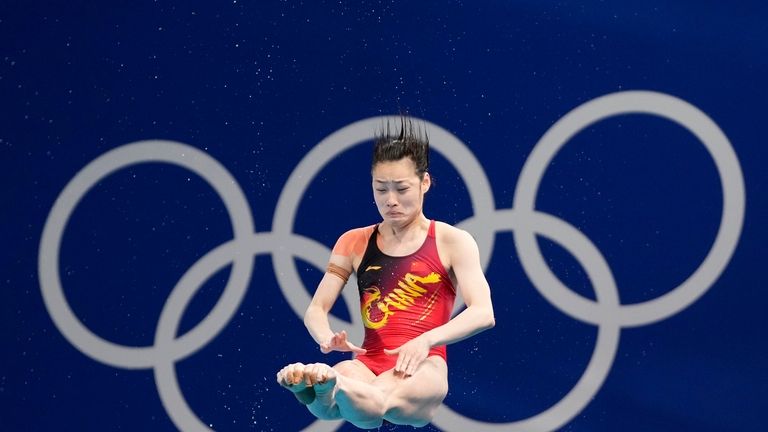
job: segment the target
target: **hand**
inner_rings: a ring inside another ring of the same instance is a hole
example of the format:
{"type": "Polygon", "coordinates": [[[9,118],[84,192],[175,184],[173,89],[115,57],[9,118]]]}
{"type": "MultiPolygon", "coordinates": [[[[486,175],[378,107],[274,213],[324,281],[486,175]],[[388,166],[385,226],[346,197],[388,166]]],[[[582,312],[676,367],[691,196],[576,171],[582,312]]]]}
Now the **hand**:
{"type": "Polygon", "coordinates": [[[400,373],[406,376],[412,376],[416,371],[419,365],[427,358],[431,347],[424,337],[416,337],[397,348],[390,350],[385,348],[384,353],[388,355],[398,355],[397,363],[394,369],[396,373],[400,373]]]}
{"type": "Polygon", "coordinates": [[[334,334],[327,342],[320,344],[320,351],[326,354],[332,351],[349,352],[353,352],[357,354],[363,354],[367,352],[367,350],[361,348],[348,341],[346,331],[342,331],[334,334]]]}

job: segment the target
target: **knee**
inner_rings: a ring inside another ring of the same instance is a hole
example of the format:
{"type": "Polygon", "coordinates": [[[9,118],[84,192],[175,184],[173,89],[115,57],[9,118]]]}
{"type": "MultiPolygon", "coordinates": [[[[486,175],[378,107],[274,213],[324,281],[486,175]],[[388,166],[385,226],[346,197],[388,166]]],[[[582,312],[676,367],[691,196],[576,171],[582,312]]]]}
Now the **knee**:
{"type": "Polygon", "coordinates": [[[387,410],[387,399],[385,395],[373,392],[369,395],[371,403],[366,413],[360,417],[367,426],[366,428],[377,428],[382,426],[387,410]]]}
{"type": "Polygon", "coordinates": [[[333,369],[338,373],[345,376],[352,376],[358,371],[358,367],[350,360],[346,360],[339,363],[333,366],[333,369]]]}
{"type": "Polygon", "coordinates": [[[436,388],[436,392],[432,397],[420,398],[405,397],[395,398],[389,398],[388,408],[384,414],[384,419],[396,424],[408,425],[415,427],[423,427],[431,423],[447,393],[447,384],[444,391],[436,388]]]}
{"type": "Polygon", "coordinates": [[[438,403],[428,405],[420,417],[418,415],[414,420],[413,426],[418,427],[423,427],[432,422],[438,409],[442,402],[436,402],[438,403]]]}
{"type": "Polygon", "coordinates": [[[437,410],[437,407],[420,406],[422,407],[411,407],[407,409],[397,408],[391,409],[385,414],[384,419],[389,421],[394,424],[405,425],[419,428],[427,425],[431,423],[437,410]]]}

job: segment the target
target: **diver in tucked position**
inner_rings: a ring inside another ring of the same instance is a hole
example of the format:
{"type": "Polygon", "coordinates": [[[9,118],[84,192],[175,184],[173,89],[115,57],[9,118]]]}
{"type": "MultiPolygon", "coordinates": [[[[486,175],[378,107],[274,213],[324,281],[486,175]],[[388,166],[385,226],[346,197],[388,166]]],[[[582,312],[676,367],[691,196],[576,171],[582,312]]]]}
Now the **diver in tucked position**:
{"type": "Polygon", "coordinates": [[[277,381],[290,391],[319,419],[344,419],[361,428],[377,428],[386,420],[395,424],[423,426],[429,423],[448,392],[446,346],[495,326],[489,286],[481,268],[477,244],[468,233],[445,223],[428,219],[423,212],[424,196],[432,184],[428,170],[429,149],[428,138],[408,117],[400,118],[399,131],[389,132],[399,126],[387,125],[375,139],[371,169],[374,200],[382,219],[381,223],[348,231],[339,238],[333,249],[326,272],[317,289],[304,317],[305,325],[323,353],[334,351],[353,352],[354,358],[335,365],[293,363],[277,372],[277,381]],[[365,338],[361,348],[350,342],[345,331],[335,332],[330,328],[328,314],[353,270],[357,275],[362,319],[365,326],[365,338]],[[450,317],[458,287],[467,307],[454,318],[450,317]]]}

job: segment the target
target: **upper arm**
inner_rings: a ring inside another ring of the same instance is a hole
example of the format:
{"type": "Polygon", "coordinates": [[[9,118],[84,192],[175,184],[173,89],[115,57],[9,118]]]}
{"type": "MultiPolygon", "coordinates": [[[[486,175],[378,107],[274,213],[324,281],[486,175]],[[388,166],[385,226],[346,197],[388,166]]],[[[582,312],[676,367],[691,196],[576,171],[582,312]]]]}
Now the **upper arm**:
{"type": "Polygon", "coordinates": [[[329,312],[344,287],[345,283],[342,279],[332,273],[326,272],[318,285],[309,307],[319,307],[324,312],[329,312]]]}
{"type": "Polygon", "coordinates": [[[467,306],[482,306],[491,307],[490,287],[484,275],[480,261],[479,252],[477,244],[470,234],[465,231],[455,228],[453,228],[449,245],[451,261],[451,267],[457,282],[458,287],[467,306]]]}
{"type": "MultiPolygon", "coordinates": [[[[335,245],[328,263],[333,264],[340,267],[347,272],[351,273],[355,271],[355,266],[361,258],[367,244],[368,237],[372,231],[372,227],[367,227],[349,230],[340,236],[335,245]]],[[[338,276],[330,272],[326,272],[321,280],[313,297],[311,305],[320,307],[323,311],[328,312],[340,294],[345,285],[345,281],[338,276]]]]}

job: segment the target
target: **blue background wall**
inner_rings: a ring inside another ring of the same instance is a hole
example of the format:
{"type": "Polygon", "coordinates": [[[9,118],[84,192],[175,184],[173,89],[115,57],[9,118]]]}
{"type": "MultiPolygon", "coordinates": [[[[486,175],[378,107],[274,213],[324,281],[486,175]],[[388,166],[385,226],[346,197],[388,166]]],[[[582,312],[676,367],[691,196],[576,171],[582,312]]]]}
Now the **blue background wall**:
{"type": "MultiPolygon", "coordinates": [[[[619,342],[593,397],[548,427],[572,431],[761,431],[768,397],[765,271],[766,160],[765,103],[768,96],[768,10],[762,2],[316,2],[6,2],[0,5],[0,239],[0,347],[0,428],[4,430],[174,430],[173,410],[160,398],[152,366],[120,367],[82,352],[60,331],[43,299],[38,257],[46,221],[63,189],[80,170],[108,151],[145,139],[173,140],[194,147],[219,162],[241,188],[258,232],[271,232],[278,200],[295,168],[325,137],[359,120],[406,111],[452,133],[476,157],[493,191],[492,209],[512,208],[521,168],[544,133],[571,110],[598,97],[630,89],[672,94],[704,112],[729,138],[744,175],[746,210],[738,243],[724,270],[691,305],[650,322],[621,326],[619,342]]],[[[689,130],[656,115],[614,116],[584,128],[549,163],[536,197],[536,208],[581,230],[607,261],[622,304],[641,304],[671,292],[698,268],[713,246],[724,204],[721,181],[710,153],[689,130]]],[[[163,307],[181,276],[206,254],[234,237],[223,199],[196,173],[170,163],[133,164],[99,180],[75,207],[61,238],[59,272],[66,300],[82,324],[104,340],[131,347],[152,346],[163,307]]],[[[463,417],[489,423],[511,423],[539,416],[569,393],[587,368],[599,334],[596,326],[562,312],[545,299],[522,267],[510,230],[499,230],[486,259],[498,323],[493,330],[449,347],[451,390],[444,404],[463,417]]],[[[242,299],[220,331],[174,363],[180,390],[195,418],[217,430],[295,430],[320,427],[274,381],[275,371],[290,361],[339,361],[345,356],[320,354],[284,293],[308,296],[322,273],[302,252],[285,244],[304,284],[280,283],[271,253],[258,253],[242,299]]],[[[333,156],[294,205],[293,232],[328,248],[342,231],[378,221],[369,186],[369,146],[360,144],[333,156]]],[[[472,198],[453,160],[435,152],[432,169],[436,184],[427,197],[427,216],[457,224],[473,216],[472,198]]],[[[557,240],[538,238],[550,269],[573,291],[590,300],[597,297],[584,268],[557,240]]],[[[195,328],[213,309],[234,271],[227,265],[204,284],[181,314],[179,336],[195,328]]],[[[348,322],[356,312],[340,303],[333,314],[348,322]]],[[[431,430],[450,428],[444,415],[431,430]]]]}

